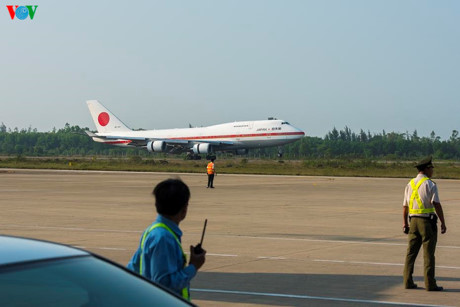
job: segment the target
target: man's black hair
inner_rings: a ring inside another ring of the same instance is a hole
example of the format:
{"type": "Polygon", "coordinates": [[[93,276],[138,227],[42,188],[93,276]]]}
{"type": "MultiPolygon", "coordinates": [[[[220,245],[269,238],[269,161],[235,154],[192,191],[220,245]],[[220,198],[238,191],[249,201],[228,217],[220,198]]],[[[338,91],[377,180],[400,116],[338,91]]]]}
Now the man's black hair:
{"type": "Polygon", "coordinates": [[[154,195],[156,200],[155,203],[156,209],[159,214],[170,215],[170,216],[175,215],[180,212],[183,207],[187,205],[190,198],[190,191],[188,187],[184,182],[179,179],[169,179],[159,183],[154,189],[152,194],[154,195]]]}

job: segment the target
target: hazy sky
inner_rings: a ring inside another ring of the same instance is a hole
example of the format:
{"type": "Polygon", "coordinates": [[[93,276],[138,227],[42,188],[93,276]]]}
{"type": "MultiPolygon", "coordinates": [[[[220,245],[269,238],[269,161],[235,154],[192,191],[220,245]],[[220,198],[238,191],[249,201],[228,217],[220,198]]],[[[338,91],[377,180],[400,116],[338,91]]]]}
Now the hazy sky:
{"type": "Polygon", "coordinates": [[[363,129],[372,133],[418,131],[419,136],[428,136],[432,129],[445,140],[453,130],[460,130],[460,1],[382,0],[345,1],[271,0],[97,1],[78,1],[14,0],[0,5],[0,122],[11,128],[37,128],[40,132],[62,127],[67,123],[95,129],[85,103],[89,99],[98,99],[131,128],[153,129],[187,127],[189,123],[199,126],[242,120],[265,119],[272,116],[286,120],[305,131],[307,135],[322,137],[335,126],[340,130],[347,126],[356,132],[363,129]],[[38,6],[33,20],[12,20],[6,7],[10,4],[38,6]]]}

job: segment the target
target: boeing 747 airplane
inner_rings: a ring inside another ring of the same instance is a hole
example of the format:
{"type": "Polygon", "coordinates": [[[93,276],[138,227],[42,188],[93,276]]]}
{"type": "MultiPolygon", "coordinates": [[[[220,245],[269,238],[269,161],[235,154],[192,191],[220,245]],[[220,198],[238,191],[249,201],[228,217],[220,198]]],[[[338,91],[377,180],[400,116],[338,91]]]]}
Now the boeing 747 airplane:
{"type": "MultiPolygon", "coordinates": [[[[180,153],[187,152],[189,157],[193,159],[201,158],[200,154],[211,154],[217,152],[232,152],[236,154],[247,154],[249,149],[278,146],[293,142],[305,136],[304,132],[285,121],[271,118],[264,120],[227,123],[204,127],[153,130],[131,130],[97,100],[88,100],[87,104],[97,129],[97,133],[86,132],[94,141],[114,145],[128,147],[144,147],[150,152],[180,153]]],[[[279,157],[283,153],[279,150],[279,157]]]]}

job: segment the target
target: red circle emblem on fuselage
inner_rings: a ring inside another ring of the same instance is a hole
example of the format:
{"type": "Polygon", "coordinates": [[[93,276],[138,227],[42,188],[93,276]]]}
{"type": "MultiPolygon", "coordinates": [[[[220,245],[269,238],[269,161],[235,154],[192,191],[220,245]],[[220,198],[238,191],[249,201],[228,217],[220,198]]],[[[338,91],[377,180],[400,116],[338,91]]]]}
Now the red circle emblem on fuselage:
{"type": "Polygon", "coordinates": [[[105,112],[101,112],[98,117],[98,121],[101,126],[105,126],[109,123],[110,119],[110,118],[109,114],[105,112]]]}

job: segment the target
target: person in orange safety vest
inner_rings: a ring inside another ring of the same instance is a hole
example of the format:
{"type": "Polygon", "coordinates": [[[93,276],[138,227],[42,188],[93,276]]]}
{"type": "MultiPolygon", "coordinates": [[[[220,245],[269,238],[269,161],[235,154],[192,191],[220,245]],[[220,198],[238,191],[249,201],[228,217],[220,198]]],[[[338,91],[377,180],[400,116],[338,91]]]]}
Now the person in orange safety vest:
{"type": "Polygon", "coordinates": [[[211,159],[211,163],[210,161],[207,165],[207,167],[208,183],[207,188],[214,188],[213,183],[214,177],[216,174],[214,160],[215,159],[211,159]]]}

